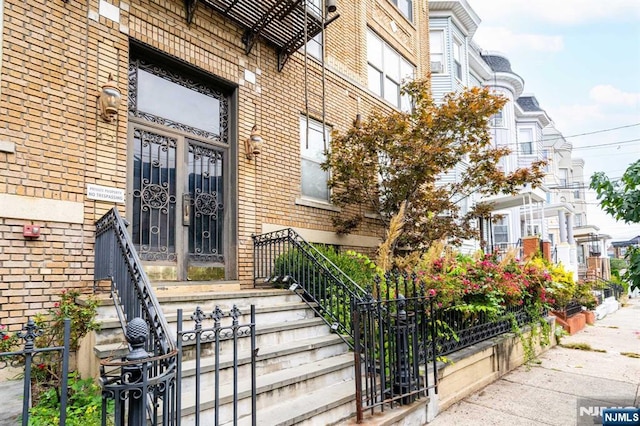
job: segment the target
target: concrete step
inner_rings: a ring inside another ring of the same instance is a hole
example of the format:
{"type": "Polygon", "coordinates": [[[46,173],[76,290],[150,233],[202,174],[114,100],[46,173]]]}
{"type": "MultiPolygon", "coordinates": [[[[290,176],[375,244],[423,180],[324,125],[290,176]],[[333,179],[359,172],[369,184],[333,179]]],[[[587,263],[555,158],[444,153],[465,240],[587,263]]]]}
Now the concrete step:
{"type": "MultiPolygon", "coordinates": [[[[256,358],[256,375],[260,376],[291,368],[347,353],[348,348],[340,336],[332,334],[329,335],[300,340],[280,345],[268,347],[258,347],[258,354],[256,358]]],[[[212,355],[201,359],[200,368],[200,383],[201,389],[212,389],[215,385],[215,359],[212,355]]],[[[184,392],[191,392],[195,387],[196,365],[195,359],[182,362],[182,388],[184,392]]],[[[229,353],[222,353],[219,358],[219,383],[230,383],[233,379],[233,355],[229,353]]],[[[238,377],[250,377],[251,372],[250,368],[251,356],[250,351],[244,351],[238,354],[238,377]]]]}
{"type": "MultiPolygon", "coordinates": [[[[344,424],[347,419],[352,418],[356,412],[355,397],[355,380],[346,380],[297,397],[288,401],[283,401],[278,404],[257,411],[257,424],[264,426],[286,426],[291,425],[324,426],[344,424]]],[[[251,416],[246,416],[239,419],[238,426],[251,426],[251,416]]],[[[233,424],[229,422],[225,426],[233,424]]]]}
{"type": "MultiPolygon", "coordinates": [[[[313,310],[305,303],[297,301],[276,305],[257,307],[255,311],[256,315],[256,324],[264,325],[281,323],[301,319],[308,319],[316,317],[313,310]]],[[[101,329],[96,336],[96,344],[105,344],[125,341],[120,322],[116,315],[115,307],[110,307],[111,316],[107,317],[105,310],[102,316],[98,321],[101,325],[101,329]]],[[[177,327],[177,310],[172,312],[167,310],[163,305],[163,310],[172,335],[175,339],[177,327]]],[[[246,324],[250,323],[250,306],[239,305],[238,310],[242,313],[238,318],[239,324],[246,324]]],[[[193,329],[196,323],[190,318],[196,308],[192,310],[188,311],[183,311],[183,330],[193,329]]],[[[221,326],[227,326],[231,325],[232,320],[229,316],[221,319],[221,326]]],[[[213,326],[213,320],[207,318],[202,324],[203,328],[213,326]]],[[[207,315],[211,314],[214,308],[204,306],[203,311],[207,315]]],[[[228,315],[228,310],[222,312],[228,315]]]]}
{"type": "MultiPolygon", "coordinates": [[[[256,324],[256,343],[258,347],[271,347],[314,337],[325,336],[330,334],[330,329],[321,318],[310,318],[298,320],[264,325],[256,324]]],[[[120,341],[94,345],[94,353],[100,360],[109,357],[122,357],[127,353],[128,349],[127,343],[123,337],[120,341]]],[[[184,359],[187,360],[191,358],[195,349],[195,341],[188,341],[183,343],[184,359]]],[[[238,351],[250,351],[250,339],[247,337],[242,337],[238,339],[238,351]]],[[[201,346],[203,356],[207,356],[213,353],[212,343],[203,343],[201,346]]],[[[227,339],[221,342],[220,349],[222,352],[231,350],[232,344],[232,340],[227,339]]]]}
{"type": "MultiPolygon", "coordinates": [[[[240,291],[208,291],[207,283],[184,283],[177,285],[154,283],[155,291],[174,338],[177,326],[177,308],[183,309],[183,329],[193,329],[195,323],[189,318],[198,305],[208,315],[218,305],[226,315],[235,304],[242,313],[238,321],[240,325],[249,323],[250,304],[256,305],[256,345],[258,352],[256,362],[258,425],[283,425],[296,424],[331,425],[351,416],[355,411],[355,392],[353,356],[340,336],[331,333],[330,328],[295,294],[289,290],[263,289],[240,291]]],[[[238,337],[238,369],[236,373],[239,378],[237,398],[233,394],[233,340],[228,339],[220,341],[220,350],[218,380],[220,384],[220,425],[233,420],[234,399],[240,416],[251,412],[250,337],[238,337]]],[[[94,352],[99,358],[124,356],[129,351],[111,300],[103,296],[100,318],[103,328],[96,337],[94,352]]],[[[200,386],[200,424],[214,424],[215,354],[214,343],[201,343],[200,386]]],[[[195,341],[183,341],[182,386],[182,425],[195,424],[195,341]]],[[[202,322],[203,328],[213,327],[213,321],[209,319],[202,322]]],[[[240,418],[241,424],[250,424],[250,417],[240,418]]],[[[230,324],[231,318],[223,318],[222,326],[230,324]]]]}
{"type": "MultiPolygon", "coordinates": [[[[272,419],[263,413],[280,404],[280,410],[289,411],[288,404],[294,405],[294,401],[301,396],[307,396],[321,391],[324,398],[323,403],[337,407],[346,403],[346,394],[350,392],[350,398],[354,397],[355,393],[353,359],[351,352],[341,355],[327,358],[299,366],[262,375],[257,378],[257,412],[262,418],[258,420],[258,424],[281,424],[271,423],[272,419]],[[345,394],[334,394],[325,390],[343,382],[350,383],[349,390],[340,388],[345,394]]],[[[220,424],[231,422],[233,418],[233,386],[229,384],[220,387],[220,424]]],[[[214,412],[213,389],[200,392],[200,424],[214,424],[214,412]]],[[[238,413],[251,413],[251,385],[250,378],[243,378],[238,382],[237,401],[238,413]]],[[[195,417],[195,392],[184,392],[182,400],[182,420],[185,425],[193,424],[195,417]]],[[[295,416],[309,418],[317,414],[322,408],[313,407],[305,401],[295,405],[300,407],[300,412],[305,408],[311,409],[311,413],[300,413],[295,416]]],[[[349,409],[343,411],[350,411],[345,416],[349,415],[355,410],[349,409]]]]}
{"type": "MultiPolygon", "coordinates": [[[[183,309],[185,315],[189,315],[199,306],[206,312],[211,312],[217,305],[226,313],[235,305],[239,307],[247,307],[253,304],[258,308],[286,305],[290,303],[300,303],[300,297],[292,292],[279,289],[257,290],[249,290],[233,292],[198,291],[183,291],[181,287],[173,288],[162,291],[156,291],[156,296],[165,314],[173,314],[179,309],[183,309]]],[[[114,303],[108,294],[102,293],[96,296],[99,302],[97,320],[115,318],[114,303]]]]}

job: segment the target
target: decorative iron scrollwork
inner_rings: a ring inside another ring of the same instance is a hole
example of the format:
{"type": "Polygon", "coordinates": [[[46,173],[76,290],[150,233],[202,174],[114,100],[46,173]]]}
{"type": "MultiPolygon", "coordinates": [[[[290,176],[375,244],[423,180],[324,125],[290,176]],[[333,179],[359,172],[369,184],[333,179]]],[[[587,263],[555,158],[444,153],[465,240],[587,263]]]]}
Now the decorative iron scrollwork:
{"type": "Polygon", "coordinates": [[[166,182],[159,184],[150,184],[145,178],[144,183],[146,183],[139,192],[142,203],[142,210],[147,211],[150,209],[157,209],[162,210],[162,212],[166,214],[168,210],[169,203],[175,203],[176,197],[169,194],[169,188],[166,182]]]}
{"type": "Polygon", "coordinates": [[[211,193],[197,193],[196,197],[194,201],[195,209],[195,213],[196,217],[201,215],[210,216],[215,216],[218,210],[218,201],[217,192],[211,193]]]}
{"type": "Polygon", "coordinates": [[[159,124],[192,134],[206,139],[228,144],[229,112],[229,99],[224,93],[208,85],[193,80],[180,74],[171,71],[141,59],[130,61],[128,75],[129,79],[128,102],[129,114],[134,117],[141,118],[147,121],[159,124]],[[167,117],[161,117],[142,111],[138,110],[138,70],[141,69],[176,84],[218,100],[220,109],[219,114],[219,134],[196,128],[173,120],[167,117]]]}

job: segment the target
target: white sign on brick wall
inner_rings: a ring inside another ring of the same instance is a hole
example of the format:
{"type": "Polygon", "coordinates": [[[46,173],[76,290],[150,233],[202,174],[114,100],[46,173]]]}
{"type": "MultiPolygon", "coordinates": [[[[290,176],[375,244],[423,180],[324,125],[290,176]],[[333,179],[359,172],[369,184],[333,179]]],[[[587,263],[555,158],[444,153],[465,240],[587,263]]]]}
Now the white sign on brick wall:
{"type": "Polygon", "coordinates": [[[116,188],[97,185],[91,184],[87,184],[87,198],[96,200],[112,202],[117,203],[125,203],[124,190],[116,188]]]}

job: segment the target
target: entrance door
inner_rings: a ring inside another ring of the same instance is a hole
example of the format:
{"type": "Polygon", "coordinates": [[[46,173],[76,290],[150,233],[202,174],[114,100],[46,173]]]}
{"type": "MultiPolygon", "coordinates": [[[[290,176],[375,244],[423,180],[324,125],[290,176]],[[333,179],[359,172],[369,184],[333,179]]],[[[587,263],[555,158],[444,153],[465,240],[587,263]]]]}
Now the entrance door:
{"type": "Polygon", "coordinates": [[[131,121],[129,135],[132,163],[130,167],[132,174],[130,181],[131,230],[134,244],[152,279],[163,280],[189,279],[194,280],[225,279],[225,233],[224,222],[225,198],[224,179],[225,149],[176,133],[131,121]]]}
{"type": "Polygon", "coordinates": [[[235,278],[235,193],[230,155],[233,150],[230,141],[230,90],[222,88],[212,77],[185,67],[166,58],[133,46],[129,69],[128,107],[129,111],[128,186],[127,215],[134,244],[151,280],[192,280],[205,281],[235,278]]]}

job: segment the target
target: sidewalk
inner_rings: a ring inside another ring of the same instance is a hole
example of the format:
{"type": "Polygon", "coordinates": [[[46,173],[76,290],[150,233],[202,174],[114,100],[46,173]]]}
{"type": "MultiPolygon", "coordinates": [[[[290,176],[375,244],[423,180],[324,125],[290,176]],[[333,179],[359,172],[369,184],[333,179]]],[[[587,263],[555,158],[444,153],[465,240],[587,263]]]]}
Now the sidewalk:
{"type": "Polygon", "coordinates": [[[594,418],[583,413],[579,417],[578,402],[586,409],[590,407],[629,405],[640,406],[640,358],[635,358],[621,353],[632,353],[640,357],[640,298],[629,299],[625,306],[573,336],[566,336],[561,339],[562,345],[581,343],[588,344],[592,349],[607,351],[600,352],[572,349],[556,346],[541,355],[539,365],[534,364],[529,368],[522,366],[480,391],[464,399],[438,415],[429,425],[434,426],[465,425],[503,425],[507,426],[534,425],[594,425],[594,418]]]}

